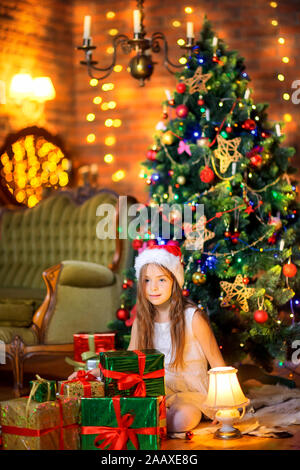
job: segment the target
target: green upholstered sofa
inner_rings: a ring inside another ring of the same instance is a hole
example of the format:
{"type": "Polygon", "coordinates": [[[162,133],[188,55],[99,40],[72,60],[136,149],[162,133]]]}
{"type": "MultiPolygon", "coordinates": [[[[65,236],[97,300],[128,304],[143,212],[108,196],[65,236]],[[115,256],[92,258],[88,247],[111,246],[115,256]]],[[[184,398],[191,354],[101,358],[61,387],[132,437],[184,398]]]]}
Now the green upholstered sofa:
{"type": "MultiPolygon", "coordinates": [[[[131,264],[133,255],[130,242],[126,240],[114,239],[99,239],[96,235],[96,226],[102,218],[96,215],[97,207],[101,204],[111,204],[116,207],[116,215],[118,219],[118,194],[108,190],[101,190],[79,205],[75,202],[71,192],[63,191],[56,193],[43,200],[32,209],[22,208],[11,210],[3,208],[1,216],[0,263],[0,340],[5,342],[7,359],[12,362],[14,377],[14,387],[17,395],[23,385],[23,363],[34,355],[55,354],[73,355],[73,333],[107,331],[107,323],[115,318],[115,311],[119,307],[123,276],[121,272],[131,264]]],[[[136,201],[131,197],[128,203],[136,201]]]]}

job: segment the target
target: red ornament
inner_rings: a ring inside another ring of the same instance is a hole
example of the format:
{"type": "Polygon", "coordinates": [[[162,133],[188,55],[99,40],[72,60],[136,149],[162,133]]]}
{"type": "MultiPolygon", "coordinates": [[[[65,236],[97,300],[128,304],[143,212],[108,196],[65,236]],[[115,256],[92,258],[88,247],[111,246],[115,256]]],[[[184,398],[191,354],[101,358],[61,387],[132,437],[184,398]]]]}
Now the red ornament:
{"type": "Polygon", "coordinates": [[[214,179],[215,175],[211,168],[210,168],[207,166],[205,166],[204,169],[201,170],[199,176],[200,176],[200,180],[205,183],[211,183],[214,179]]]}
{"type": "Polygon", "coordinates": [[[166,245],[169,246],[180,246],[179,242],[176,240],[169,240],[166,245]]]}
{"type": "Polygon", "coordinates": [[[151,161],[155,161],[156,159],[157,152],[154,150],[151,149],[147,151],[147,159],[151,161]]]}
{"type": "Polygon", "coordinates": [[[188,114],[189,110],[187,106],[183,104],[176,106],[176,112],[177,116],[181,118],[185,118],[188,114]]]}
{"type": "Polygon", "coordinates": [[[250,160],[251,164],[255,167],[260,167],[262,163],[262,157],[258,154],[254,155],[250,158],[250,160]]]}
{"type": "Polygon", "coordinates": [[[231,239],[232,243],[236,244],[238,243],[238,239],[240,235],[240,232],[235,231],[234,234],[231,235],[231,239]]]}
{"type": "Polygon", "coordinates": [[[185,83],[181,82],[177,84],[176,87],[177,92],[182,94],[183,93],[186,91],[186,87],[185,83]]]}
{"type": "Polygon", "coordinates": [[[295,264],[291,263],[290,263],[283,265],[283,274],[287,277],[293,277],[295,276],[297,272],[297,268],[295,264]]]}
{"type": "Polygon", "coordinates": [[[129,319],[130,313],[127,309],[123,308],[119,308],[116,313],[116,316],[118,320],[125,321],[129,319]]]}
{"type": "Polygon", "coordinates": [[[174,106],[175,104],[175,103],[174,99],[170,99],[168,102],[168,103],[170,106],[174,106]]]}
{"type": "Polygon", "coordinates": [[[128,287],[132,288],[130,287],[132,287],[134,283],[133,280],[129,279],[127,279],[127,283],[128,287]]]}
{"type": "Polygon", "coordinates": [[[256,310],[254,313],[254,320],[258,323],[265,323],[268,319],[268,313],[264,310],[256,310]]]}
{"type": "Polygon", "coordinates": [[[232,127],[230,126],[228,126],[225,128],[226,132],[231,133],[232,131],[232,127]]]}
{"type": "Polygon", "coordinates": [[[193,432],[189,431],[187,432],[186,432],[185,436],[187,440],[191,440],[192,439],[194,435],[193,432]]]}
{"type": "Polygon", "coordinates": [[[198,105],[202,106],[203,104],[204,106],[205,101],[203,99],[199,99],[198,101],[198,105]]]}
{"type": "Polygon", "coordinates": [[[244,279],[242,280],[245,285],[247,285],[249,282],[249,278],[246,276],[242,278],[244,279]]]}
{"type": "Polygon", "coordinates": [[[276,236],[274,235],[270,236],[268,239],[268,243],[272,245],[274,245],[276,242],[276,236]]]}
{"type": "Polygon", "coordinates": [[[135,239],[137,240],[133,240],[132,245],[133,249],[136,250],[140,249],[142,247],[143,243],[143,241],[139,239],[135,239]]]}
{"type": "Polygon", "coordinates": [[[230,238],[232,234],[231,233],[230,231],[226,231],[225,230],[224,235],[226,238],[230,238]]]}
{"type": "Polygon", "coordinates": [[[167,119],[168,117],[168,113],[167,112],[163,112],[162,117],[164,118],[162,119],[167,119]]]}
{"type": "Polygon", "coordinates": [[[129,287],[127,282],[125,282],[122,284],[122,288],[124,289],[127,289],[129,287]]]}
{"type": "Polygon", "coordinates": [[[157,243],[155,239],[151,239],[147,241],[147,246],[150,247],[156,245],[157,245],[157,243]]]}
{"type": "Polygon", "coordinates": [[[252,131],[253,130],[256,128],[256,124],[254,120],[250,119],[247,119],[242,125],[242,126],[244,129],[252,131]]]}
{"type": "Polygon", "coordinates": [[[182,295],[185,297],[188,297],[190,293],[191,292],[187,289],[183,289],[182,291],[182,295]]]}

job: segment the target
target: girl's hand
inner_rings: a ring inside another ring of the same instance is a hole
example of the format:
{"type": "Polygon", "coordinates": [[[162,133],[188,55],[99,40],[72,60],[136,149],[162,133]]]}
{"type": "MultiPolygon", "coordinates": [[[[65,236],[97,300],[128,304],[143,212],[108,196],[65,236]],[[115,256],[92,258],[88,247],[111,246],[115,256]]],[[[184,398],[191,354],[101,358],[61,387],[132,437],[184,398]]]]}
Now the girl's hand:
{"type": "Polygon", "coordinates": [[[68,378],[67,380],[72,380],[77,377],[77,372],[73,372],[68,378]]]}

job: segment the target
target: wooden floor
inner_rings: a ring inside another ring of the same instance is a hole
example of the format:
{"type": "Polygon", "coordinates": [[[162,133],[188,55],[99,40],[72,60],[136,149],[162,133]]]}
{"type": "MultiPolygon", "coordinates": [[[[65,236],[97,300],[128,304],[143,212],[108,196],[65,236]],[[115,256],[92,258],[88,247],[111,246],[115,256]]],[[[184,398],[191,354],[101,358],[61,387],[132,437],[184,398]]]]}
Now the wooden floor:
{"type": "MultiPolygon", "coordinates": [[[[193,436],[192,440],[182,439],[168,439],[162,442],[162,450],[184,450],[188,451],[203,450],[300,450],[300,425],[288,428],[293,433],[292,437],[281,439],[269,438],[269,439],[250,436],[244,436],[240,439],[225,441],[214,439],[212,432],[199,436],[193,436]]],[[[29,380],[34,379],[36,373],[45,378],[58,380],[66,378],[73,370],[63,359],[51,358],[44,358],[42,359],[32,359],[25,366],[24,395],[28,394],[29,388],[29,380]]],[[[8,365],[0,365],[0,401],[14,398],[12,385],[12,374],[8,365]]],[[[275,374],[294,379],[298,387],[300,387],[300,368],[297,369],[298,374],[291,375],[291,371],[281,368],[275,374]]],[[[201,423],[200,427],[207,426],[207,423],[201,423]]]]}

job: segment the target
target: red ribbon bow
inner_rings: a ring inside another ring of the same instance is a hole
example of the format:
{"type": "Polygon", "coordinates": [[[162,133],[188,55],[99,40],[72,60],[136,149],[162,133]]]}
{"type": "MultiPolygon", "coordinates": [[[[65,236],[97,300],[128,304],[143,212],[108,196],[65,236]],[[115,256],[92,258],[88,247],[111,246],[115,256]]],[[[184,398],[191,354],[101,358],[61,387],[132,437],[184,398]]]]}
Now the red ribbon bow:
{"type": "Polygon", "coordinates": [[[99,449],[103,449],[107,446],[109,446],[107,450],[126,450],[128,439],[132,442],[135,448],[139,450],[139,444],[137,434],[142,434],[153,435],[157,434],[157,427],[139,428],[135,429],[129,427],[133,424],[134,418],[133,414],[127,413],[121,417],[120,402],[120,397],[113,397],[112,400],[116,416],[118,426],[115,428],[107,426],[82,426],[81,433],[85,435],[93,434],[97,434],[93,444],[99,449]],[[98,441],[104,441],[101,443],[98,441]]]}
{"type": "Polygon", "coordinates": [[[92,381],[96,381],[97,380],[95,376],[89,372],[83,370],[79,370],[75,378],[71,380],[66,381],[61,384],[61,390],[60,392],[62,396],[64,393],[64,387],[66,384],[78,382],[82,383],[84,391],[84,397],[91,398],[91,386],[90,382],[92,381]]]}
{"type": "Polygon", "coordinates": [[[146,397],[146,385],[143,379],[152,378],[158,378],[163,377],[165,373],[164,369],[159,370],[151,372],[144,374],[145,365],[146,359],[146,355],[138,350],[134,350],[133,352],[138,355],[138,359],[139,373],[127,372],[123,372],[111,371],[103,368],[100,363],[99,367],[106,378],[111,378],[117,380],[117,385],[119,390],[126,390],[133,387],[137,385],[133,393],[133,397],[146,397]]]}

